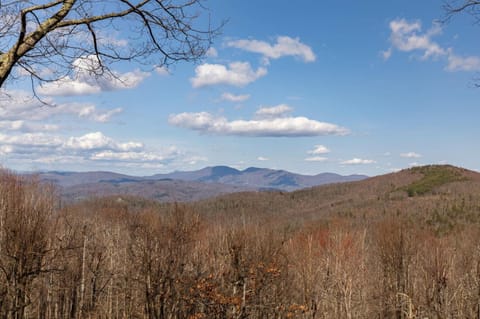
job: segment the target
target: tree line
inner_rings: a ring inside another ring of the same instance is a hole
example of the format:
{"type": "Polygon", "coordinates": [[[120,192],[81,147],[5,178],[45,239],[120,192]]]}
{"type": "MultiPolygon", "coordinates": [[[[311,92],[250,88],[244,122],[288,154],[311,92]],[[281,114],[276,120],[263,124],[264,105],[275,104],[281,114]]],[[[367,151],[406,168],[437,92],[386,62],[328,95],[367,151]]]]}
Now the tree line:
{"type": "Polygon", "coordinates": [[[346,217],[326,217],[308,221],[278,218],[260,212],[225,216],[200,214],[187,205],[162,205],[116,197],[95,200],[69,205],[61,205],[54,188],[35,180],[4,171],[0,174],[0,318],[156,318],[473,318],[480,318],[480,232],[477,226],[463,226],[446,234],[439,234],[431,228],[397,212],[362,221],[346,217]]]}

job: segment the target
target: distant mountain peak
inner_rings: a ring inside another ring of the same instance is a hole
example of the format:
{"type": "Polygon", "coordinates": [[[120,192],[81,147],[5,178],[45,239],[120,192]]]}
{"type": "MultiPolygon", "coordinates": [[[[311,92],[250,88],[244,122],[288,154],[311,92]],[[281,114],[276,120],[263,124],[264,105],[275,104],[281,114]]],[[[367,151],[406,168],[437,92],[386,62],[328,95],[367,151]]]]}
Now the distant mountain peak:
{"type": "Polygon", "coordinates": [[[221,176],[228,175],[237,175],[241,173],[242,172],[234,168],[227,166],[213,166],[215,167],[211,167],[212,173],[212,174],[221,176]]]}
{"type": "Polygon", "coordinates": [[[241,172],[244,173],[252,173],[264,170],[268,170],[266,169],[255,167],[249,167],[245,169],[241,172]]]}
{"type": "Polygon", "coordinates": [[[157,174],[152,176],[140,177],[108,172],[51,172],[38,174],[43,181],[51,182],[61,187],[63,192],[70,194],[75,191],[86,196],[90,191],[95,190],[96,194],[111,193],[115,191],[122,193],[143,194],[162,201],[171,200],[172,196],[177,200],[188,200],[211,197],[230,192],[274,190],[283,191],[292,191],[304,188],[333,183],[356,181],[367,178],[367,176],[346,176],[330,173],[324,173],[313,176],[297,174],[283,170],[277,170],[265,168],[251,167],[239,170],[228,166],[221,165],[208,167],[194,171],[178,171],[166,174],[157,174]],[[187,189],[192,190],[187,195],[187,189]]]}

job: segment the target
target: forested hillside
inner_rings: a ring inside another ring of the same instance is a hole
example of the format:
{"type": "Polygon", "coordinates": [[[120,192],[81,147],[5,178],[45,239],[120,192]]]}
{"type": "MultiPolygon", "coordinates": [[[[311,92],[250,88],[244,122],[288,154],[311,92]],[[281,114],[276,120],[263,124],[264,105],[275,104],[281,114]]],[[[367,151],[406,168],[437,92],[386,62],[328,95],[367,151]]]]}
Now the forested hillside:
{"type": "Polygon", "coordinates": [[[3,171],[0,178],[0,318],[476,318],[480,312],[480,174],[449,166],[426,166],[352,183],[323,186],[290,193],[240,193],[189,204],[162,204],[135,197],[115,196],[64,206],[57,199],[55,189],[37,181],[3,171]]]}

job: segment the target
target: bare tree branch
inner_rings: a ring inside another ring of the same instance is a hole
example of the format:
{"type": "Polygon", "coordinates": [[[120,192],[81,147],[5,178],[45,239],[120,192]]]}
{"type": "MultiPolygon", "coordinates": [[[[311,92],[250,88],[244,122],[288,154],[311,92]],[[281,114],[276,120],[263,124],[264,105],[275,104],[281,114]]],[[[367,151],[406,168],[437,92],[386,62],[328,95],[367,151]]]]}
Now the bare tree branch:
{"type": "Polygon", "coordinates": [[[0,1],[0,88],[4,86],[8,80],[17,77],[16,69],[26,71],[37,85],[45,82],[58,80],[74,73],[72,66],[78,59],[95,56],[99,62],[93,70],[85,70],[99,76],[106,72],[113,74],[110,70],[112,64],[119,61],[131,61],[151,68],[181,61],[195,61],[203,57],[222,25],[217,28],[211,28],[208,18],[203,15],[207,10],[199,0],[108,0],[104,1],[86,0],[14,1],[0,1]]]}

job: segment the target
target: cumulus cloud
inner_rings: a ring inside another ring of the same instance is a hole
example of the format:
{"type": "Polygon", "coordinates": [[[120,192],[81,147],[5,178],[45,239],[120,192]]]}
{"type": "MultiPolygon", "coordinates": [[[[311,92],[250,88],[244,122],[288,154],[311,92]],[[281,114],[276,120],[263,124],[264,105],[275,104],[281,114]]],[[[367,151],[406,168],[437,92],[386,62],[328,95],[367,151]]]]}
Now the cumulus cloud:
{"type": "Polygon", "coordinates": [[[138,151],[144,148],[142,143],[135,142],[119,143],[111,138],[106,136],[100,132],[93,132],[77,137],[71,137],[63,144],[67,148],[79,150],[91,150],[106,149],[116,151],[125,152],[137,150],[138,151]]]}
{"type": "Polygon", "coordinates": [[[436,57],[441,56],[446,54],[446,50],[441,47],[435,42],[430,39],[441,31],[440,26],[436,24],[429,30],[425,33],[421,33],[421,23],[417,21],[413,22],[409,22],[404,19],[397,19],[390,22],[391,35],[390,40],[393,47],[401,51],[408,52],[418,50],[423,52],[422,58],[436,57]]]}
{"type": "Polygon", "coordinates": [[[230,93],[226,92],[221,95],[221,100],[224,101],[234,102],[236,103],[243,102],[249,99],[250,97],[251,96],[247,94],[241,95],[237,95],[230,93]]]}
{"type": "Polygon", "coordinates": [[[347,129],[331,123],[321,122],[303,117],[278,117],[248,120],[235,120],[231,121],[222,116],[217,116],[207,112],[201,112],[197,113],[188,113],[172,114],[169,118],[169,123],[175,126],[190,129],[204,134],[227,135],[259,137],[293,137],[310,136],[333,135],[345,135],[349,133],[347,129]]]}
{"type": "Polygon", "coordinates": [[[276,106],[270,107],[262,107],[258,109],[255,113],[256,118],[273,118],[282,117],[293,111],[293,108],[285,104],[281,104],[276,106]]]}
{"type": "Polygon", "coordinates": [[[223,84],[241,87],[253,82],[259,78],[265,76],[267,72],[266,68],[261,67],[254,71],[248,62],[232,62],[227,66],[219,64],[210,64],[206,63],[196,67],[195,72],[195,77],[190,79],[193,87],[197,88],[206,86],[219,85],[223,84]]]}
{"type": "Polygon", "coordinates": [[[7,160],[16,163],[33,163],[49,165],[57,163],[68,164],[94,165],[98,163],[104,165],[108,164],[126,167],[130,165],[137,167],[141,164],[148,163],[155,166],[162,165],[176,161],[196,161],[201,159],[196,159],[190,154],[181,152],[174,146],[158,150],[148,150],[142,143],[131,141],[120,142],[99,132],[93,132],[78,136],[65,136],[40,133],[28,133],[12,135],[0,134],[0,154],[6,156],[7,160]]]}
{"type": "Polygon", "coordinates": [[[474,56],[463,57],[455,54],[453,48],[446,48],[431,39],[442,32],[441,27],[437,22],[427,31],[423,33],[421,23],[417,21],[410,22],[405,19],[396,19],[390,22],[389,26],[391,33],[390,37],[391,47],[387,50],[380,52],[385,60],[390,58],[394,49],[404,52],[421,52],[421,60],[434,59],[444,59],[447,63],[445,69],[448,71],[480,71],[480,57],[474,56]]]}
{"type": "Polygon", "coordinates": [[[73,72],[72,76],[67,76],[56,81],[44,83],[37,88],[37,92],[43,95],[52,96],[65,96],[86,95],[99,93],[103,91],[108,91],[124,89],[130,89],[138,86],[144,79],[151,74],[137,70],[131,72],[121,73],[115,71],[109,72],[101,73],[101,66],[96,56],[92,55],[79,58],[72,63],[73,72]]]}
{"type": "Polygon", "coordinates": [[[354,158],[353,159],[340,162],[342,163],[340,164],[349,165],[355,165],[368,164],[372,164],[376,163],[376,161],[368,159],[354,158]]]}
{"type": "Polygon", "coordinates": [[[418,158],[422,157],[422,155],[414,152],[409,152],[405,153],[401,153],[400,156],[404,158],[418,158]]]}
{"type": "Polygon", "coordinates": [[[307,45],[301,42],[299,38],[293,38],[286,36],[278,36],[275,43],[273,45],[267,42],[256,40],[250,40],[244,39],[232,41],[227,41],[226,46],[233,47],[251,52],[262,54],[267,59],[277,59],[286,56],[294,56],[306,62],[315,62],[316,57],[312,49],[307,45]]]}
{"type": "Polygon", "coordinates": [[[58,155],[70,154],[71,155],[88,154],[95,152],[109,151],[114,152],[142,152],[144,149],[144,144],[136,142],[118,142],[100,132],[94,132],[75,137],[66,137],[59,135],[54,135],[41,132],[40,133],[6,134],[0,134],[0,144],[9,147],[19,153],[31,153],[33,159],[33,153],[38,152],[44,155],[56,153],[58,155]]]}
{"type": "Polygon", "coordinates": [[[257,160],[260,161],[269,161],[269,158],[263,157],[264,156],[261,156],[257,157],[257,160]]]}
{"type": "Polygon", "coordinates": [[[315,155],[326,154],[330,152],[330,150],[326,147],[323,145],[315,145],[314,149],[307,152],[308,154],[315,155]]]}

